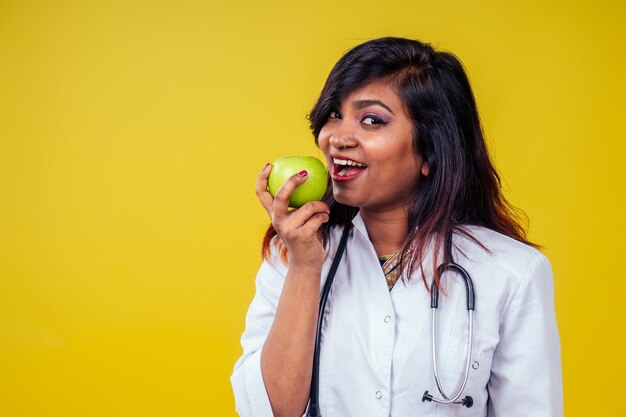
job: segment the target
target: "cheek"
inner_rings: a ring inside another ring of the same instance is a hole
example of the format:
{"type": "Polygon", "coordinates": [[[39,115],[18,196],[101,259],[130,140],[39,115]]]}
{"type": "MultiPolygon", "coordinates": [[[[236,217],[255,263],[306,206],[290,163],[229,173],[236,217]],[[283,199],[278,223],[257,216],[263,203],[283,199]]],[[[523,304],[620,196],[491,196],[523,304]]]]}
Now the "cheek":
{"type": "Polygon", "coordinates": [[[330,146],[329,141],[332,132],[326,128],[322,128],[318,136],[318,145],[323,152],[327,152],[330,146]]]}
{"type": "Polygon", "coordinates": [[[328,139],[322,138],[321,135],[318,139],[318,146],[322,153],[326,156],[328,156],[330,151],[329,143],[328,139]]]}
{"type": "MultiPolygon", "coordinates": [[[[376,164],[380,170],[378,174],[387,177],[395,178],[399,181],[403,182],[405,181],[412,182],[420,176],[421,162],[420,158],[416,156],[412,146],[404,146],[397,148],[392,152],[389,152],[389,149],[379,148],[375,154],[377,155],[376,164]]],[[[386,182],[391,179],[386,178],[386,182]]]]}

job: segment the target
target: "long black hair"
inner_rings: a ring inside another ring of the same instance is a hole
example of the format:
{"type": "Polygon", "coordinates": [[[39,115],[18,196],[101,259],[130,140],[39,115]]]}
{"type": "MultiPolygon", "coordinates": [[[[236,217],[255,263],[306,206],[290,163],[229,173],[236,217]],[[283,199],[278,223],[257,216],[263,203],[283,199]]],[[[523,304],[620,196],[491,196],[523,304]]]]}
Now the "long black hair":
{"type": "MultiPolygon", "coordinates": [[[[434,266],[438,265],[437,260],[447,232],[451,230],[464,234],[486,249],[462,225],[479,225],[503,234],[533,247],[540,247],[527,240],[525,230],[520,221],[524,213],[510,204],[502,195],[500,177],[490,159],[470,82],[459,59],[451,53],[434,49],[430,44],[404,38],[386,37],[368,41],[355,47],[342,56],[331,71],[317,101],[308,117],[316,144],[321,130],[326,123],[332,110],[338,107],[344,98],[373,81],[386,80],[394,87],[413,123],[413,147],[429,167],[429,175],[422,177],[413,193],[408,217],[408,235],[402,248],[401,267],[407,277],[411,276],[418,266],[422,269],[422,278],[428,288],[423,268],[423,256],[429,243],[434,241],[434,266]],[[410,247],[414,247],[413,256],[408,256],[410,247]]],[[[329,221],[321,226],[320,231],[324,244],[328,242],[331,228],[336,225],[347,225],[358,211],[357,207],[346,206],[333,200],[332,183],[329,177],[329,188],[323,200],[331,209],[329,221]]],[[[264,240],[263,255],[269,257],[269,241],[277,234],[270,224],[264,240]]],[[[284,261],[288,255],[284,247],[280,250],[284,261]]],[[[435,281],[439,286],[439,278],[435,269],[435,281]]]]}

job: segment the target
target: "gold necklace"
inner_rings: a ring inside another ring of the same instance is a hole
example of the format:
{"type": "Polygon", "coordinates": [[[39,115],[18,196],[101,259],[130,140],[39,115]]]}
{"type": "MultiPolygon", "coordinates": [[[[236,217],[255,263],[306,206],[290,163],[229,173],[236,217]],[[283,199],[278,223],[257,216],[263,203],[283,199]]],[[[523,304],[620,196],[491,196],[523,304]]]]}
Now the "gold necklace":
{"type": "MultiPolygon", "coordinates": [[[[382,267],[389,290],[391,290],[400,276],[401,272],[399,266],[400,259],[401,255],[401,250],[397,249],[392,255],[388,256],[384,263],[382,267]]],[[[413,248],[409,248],[406,255],[410,257],[413,248]]]]}

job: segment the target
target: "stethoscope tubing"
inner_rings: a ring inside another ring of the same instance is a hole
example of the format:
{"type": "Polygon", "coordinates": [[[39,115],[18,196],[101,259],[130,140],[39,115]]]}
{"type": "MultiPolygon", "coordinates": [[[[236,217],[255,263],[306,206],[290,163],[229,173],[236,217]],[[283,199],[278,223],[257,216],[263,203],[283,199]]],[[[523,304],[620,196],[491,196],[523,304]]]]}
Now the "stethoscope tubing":
{"type": "Polygon", "coordinates": [[[448,396],[443,388],[438,371],[436,342],[436,314],[437,308],[432,308],[432,330],[433,350],[432,354],[433,358],[433,370],[437,387],[443,398],[444,399],[431,398],[430,400],[441,404],[458,403],[462,403],[457,401],[462,394],[465,388],[469,375],[472,348],[473,330],[473,310],[468,310],[468,320],[469,334],[466,358],[465,371],[462,384],[452,398],[448,396]]]}
{"type": "Polygon", "coordinates": [[[321,330],[324,317],[324,313],[327,300],[337,270],[347,244],[348,237],[352,228],[352,224],[345,226],[334,258],[330,268],[321,294],[314,353],[313,361],[312,378],[310,390],[310,395],[309,408],[307,414],[310,417],[320,417],[319,406],[319,358],[320,350],[321,330]]]}
{"type": "Polygon", "coordinates": [[[462,394],[468,381],[470,366],[473,341],[475,298],[475,293],[472,279],[467,271],[461,266],[454,262],[452,251],[452,228],[448,233],[446,237],[447,244],[445,257],[448,263],[438,266],[438,274],[440,278],[440,283],[443,275],[447,270],[453,270],[459,274],[463,279],[466,291],[466,304],[468,315],[468,337],[464,376],[461,385],[454,395],[450,399],[443,388],[438,370],[436,334],[436,318],[438,306],[438,300],[439,290],[434,278],[431,285],[431,301],[432,323],[431,333],[432,347],[433,371],[437,388],[443,398],[437,398],[431,395],[426,391],[422,398],[422,402],[426,401],[430,401],[442,404],[460,404],[470,408],[473,404],[473,397],[467,396],[461,401],[457,401],[462,394]]]}
{"type": "MultiPolygon", "coordinates": [[[[446,236],[447,243],[446,247],[447,251],[446,256],[448,263],[438,267],[440,278],[446,270],[451,269],[459,273],[463,279],[466,289],[466,301],[468,313],[468,343],[466,356],[465,371],[462,384],[453,396],[448,396],[443,387],[441,382],[437,363],[436,332],[436,314],[438,307],[438,288],[434,280],[431,285],[432,337],[433,370],[437,387],[443,398],[435,398],[426,391],[422,397],[422,401],[431,401],[442,404],[460,404],[470,408],[473,404],[473,399],[467,395],[463,400],[457,401],[462,394],[468,381],[471,358],[474,326],[475,294],[472,279],[465,269],[454,262],[452,255],[452,229],[446,236]]],[[[319,362],[321,331],[326,303],[340,262],[346,247],[348,237],[352,228],[352,224],[347,224],[344,228],[338,247],[321,294],[315,343],[309,405],[307,413],[307,417],[321,417],[319,407],[319,362]]]]}

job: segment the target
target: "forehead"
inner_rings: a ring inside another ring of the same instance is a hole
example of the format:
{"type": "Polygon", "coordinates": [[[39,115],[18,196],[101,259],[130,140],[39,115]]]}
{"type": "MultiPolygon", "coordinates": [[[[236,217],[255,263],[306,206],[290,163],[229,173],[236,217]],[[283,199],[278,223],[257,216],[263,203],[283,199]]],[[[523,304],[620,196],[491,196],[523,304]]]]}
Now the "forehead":
{"type": "Polygon", "coordinates": [[[378,80],[367,84],[351,93],[342,100],[342,105],[348,105],[355,101],[376,99],[381,101],[394,111],[403,109],[403,104],[393,85],[389,82],[384,80],[378,80]]]}

